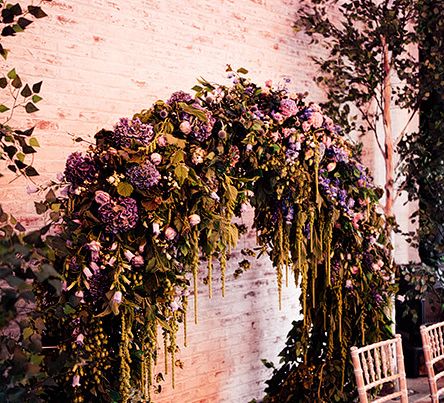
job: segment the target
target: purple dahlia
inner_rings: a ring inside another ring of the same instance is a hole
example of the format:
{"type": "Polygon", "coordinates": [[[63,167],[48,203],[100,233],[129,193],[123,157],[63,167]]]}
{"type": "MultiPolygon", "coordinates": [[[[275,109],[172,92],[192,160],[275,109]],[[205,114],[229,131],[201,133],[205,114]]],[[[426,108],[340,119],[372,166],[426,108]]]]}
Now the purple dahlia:
{"type": "Polygon", "coordinates": [[[152,125],[143,123],[137,118],[130,120],[127,118],[121,118],[118,123],[114,127],[114,132],[109,140],[112,145],[116,147],[122,147],[129,148],[133,142],[141,145],[149,145],[154,137],[154,130],[152,125]]]}
{"type": "Polygon", "coordinates": [[[112,200],[108,203],[101,205],[98,210],[100,218],[106,226],[105,231],[113,233],[118,233],[127,231],[132,229],[136,226],[138,219],[138,209],[136,201],[132,198],[128,197],[123,197],[112,200]]]}
{"type": "Polygon", "coordinates": [[[68,158],[66,164],[64,173],[67,181],[71,183],[72,185],[77,186],[81,185],[85,182],[91,182],[95,179],[97,172],[97,167],[93,159],[88,155],[84,156],[79,152],[73,152],[68,158]]]}
{"type": "Polygon", "coordinates": [[[143,165],[134,165],[127,168],[126,173],[130,183],[140,190],[145,191],[149,190],[153,186],[154,186],[160,181],[161,175],[154,164],[147,160],[143,165]]]}

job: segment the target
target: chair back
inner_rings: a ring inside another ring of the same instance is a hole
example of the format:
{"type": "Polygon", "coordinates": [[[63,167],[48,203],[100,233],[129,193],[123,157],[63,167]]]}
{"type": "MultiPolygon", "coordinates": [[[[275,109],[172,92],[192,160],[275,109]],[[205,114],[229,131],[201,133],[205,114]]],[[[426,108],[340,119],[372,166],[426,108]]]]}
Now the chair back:
{"type": "Polygon", "coordinates": [[[421,325],[420,330],[422,340],[425,364],[427,371],[432,403],[439,403],[439,397],[444,395],[444,387],[438,388],[438,382],[444,375],[444,322],[440,322],[432,325],[421,325]]]}
{"type": "Polygon", "coordinates": [[[355,346],[351,348],[351,352],[360,403],[367,403],[371,401],[375,403],[380,403],[389,401],[395,398],[400,398],[401,403],[408,403],[407,387],[403,356],[401,336],[398,334],[392,339],[375,343],[359,348],[355,346]],[[385,384],[393,383],[395,391],[384,396],[379,397],[375,400],[369,400],[368,393],[374,395],[385,384]]]}

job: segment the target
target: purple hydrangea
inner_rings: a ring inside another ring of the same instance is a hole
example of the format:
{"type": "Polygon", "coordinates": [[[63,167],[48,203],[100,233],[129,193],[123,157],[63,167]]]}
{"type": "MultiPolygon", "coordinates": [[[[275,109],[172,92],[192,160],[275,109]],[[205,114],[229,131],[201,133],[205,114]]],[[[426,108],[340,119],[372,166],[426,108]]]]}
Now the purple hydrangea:
{"type": "Polygon", "coordinates": [[[154,137],[154,130],[152,125],[143,123],[137,118],[130,120],[127,118],[121,118],[118,123],[114,127],[114,131],[109,141],[115,147],[122,147],[129,148],[134,143],[141,145],[149,145],[154,137]]]}
{"type": "Polygon", "coordinates": [[[128,197],[124,197],[112,200],[108,203],[101,205],[98,210],[100,218],[105,225],[105,229],[107,232],[116,233],[124,232],[132,229],[136,226],[138,219],[138,209],[136,201],[132,198],[128,197]]]}
{"type": "Polygon", "coordinates": [[[126,171],[127,176],[131,184],[135,186],[139,190],[144,191],[148,190],[159,182],[161,175],[154,164],[147,160],[143,165],[134,165],[129,167],[126,171]]]}
{"type": "Polygon", "coordinates": [[[67,181],[71,183],[73,186],[77,186],[81,185],[86,182],[91,182],[95,179],[97,172],[97,167],[93,159],[88,155],[84,156],[79,152],[73,152],[68,158],[66,164],[64,173],[67,181]]]}
{"type": "Polygon", "coordinates": [[[174,92],[167,101],[166,103],[169,105],[173,105],[175,103],[179,102],[183,102],[187,103],[193,100],[193,98],[190,94],[183,91],[176,91],[178,92],[174,92]]]}
{"type": "Polygon", "coordinates": [[[287,98],[288,99],[282,99],[280,103],[279,111],[283,116],[288,117],[294,116],[298,112],[298,108],[295,101],[287,98]]]}

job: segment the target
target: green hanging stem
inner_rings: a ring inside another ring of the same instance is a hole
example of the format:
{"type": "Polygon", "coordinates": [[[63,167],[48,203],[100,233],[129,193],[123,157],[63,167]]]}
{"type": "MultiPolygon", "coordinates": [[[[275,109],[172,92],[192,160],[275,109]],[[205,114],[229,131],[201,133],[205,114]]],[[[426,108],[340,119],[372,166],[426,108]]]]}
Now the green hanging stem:
{"type": "Polygon", "coordinates": [[[212,267],[213,269],[212,262],[212,256],[210,253],[210,256],[208,258],[208,263],[207,267],[208,273],[208,279],[209,295],[210,300],[212,297],[212,267]]]}
{"type": "Polygon", "coordinates": [[[184,342],[184,347],[187,347],[187,314],[188,302],[188,298],[189,297],[185,296],[183,298],[183,316],[184,342]]]}
{"type": "Polygon", "coordinates": [[[165,330],[163,339],[164,341],[164,367],[165,375],[168,375],[168,338],[168,334],[165,330]]]}
{"type": "Polygon", "coordinates": [[[221,273],[222,291],[222,296],[225,297],[225,279],[227,263],[226,255],[226,251],[222,251],[221,253],[220,262],[221,273]]]}
{"type": "Polygon", "coordinates": [[[198,230],[194,228],[192,241],[193,246],[193,257],[192,268],[193,278],[194,300],[194,314],[195,324],[199,323],[198,322],[198,280],[199,258],[199,253],[198,234],[198,230]]]}

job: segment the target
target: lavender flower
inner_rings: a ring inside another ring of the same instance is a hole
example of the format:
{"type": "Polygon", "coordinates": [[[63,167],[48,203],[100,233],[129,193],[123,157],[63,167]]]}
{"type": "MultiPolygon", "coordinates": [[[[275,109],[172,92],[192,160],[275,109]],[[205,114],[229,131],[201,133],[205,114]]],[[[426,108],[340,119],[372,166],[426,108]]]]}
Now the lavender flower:
{"type": "Polygon", "coordinates": [[[105,230],[112,233],[118,233],[128,231],[136,226],[138,219],[138,210],[136,200],[128,197],[123,198],[119,198],[101,206],[100,206],[98,211],[101,220],[106,225],[105,230]]]}
{"type": "Polygon", "coordinates": [[[193,97],[189,94],[185,92],[181,91],[178,91],[173,93],[166,103],[169,105],[173,105],[174,103],[181,102],[185,102],[187,103],[193,100],[193,97]]]}
{"type": "Polygon", "coordinates": [[[149,145],[154,137],[154,133],[153,126],[149,124],[145,124],[141,122],[138,118],[130,120],[126,118],[121,118],[119,122],[114,126],[114,130],[113,134],[109,140],[112,145],[116,147],[123,147],[128,148],[134,143],[141,145],[149,145]]]}
{"type": "Polygon", "coordinates": [[[145,161],[144,165],[135,165],[131,166],[126,170],[126,174],[131,184],[135,186],[139,190],[144,191],[148,191],[152,187],[158,184],[161,177],[161,175],[154,164],[149,161],[145,161]]]}
{"type": "Polygon", "coordinates": [[[81,185],[86,182],[93,182],[96,176],[97,172],[97,167],[93,159],[88,155],[84,156],[79,152],[74,152],[68,157],[64,173],[67,181],[71,183],[74,187],[81,185]]]}

